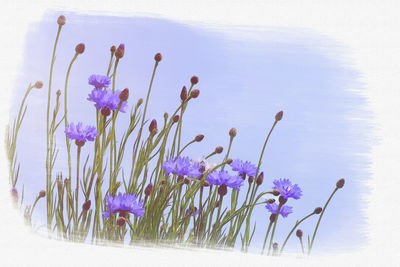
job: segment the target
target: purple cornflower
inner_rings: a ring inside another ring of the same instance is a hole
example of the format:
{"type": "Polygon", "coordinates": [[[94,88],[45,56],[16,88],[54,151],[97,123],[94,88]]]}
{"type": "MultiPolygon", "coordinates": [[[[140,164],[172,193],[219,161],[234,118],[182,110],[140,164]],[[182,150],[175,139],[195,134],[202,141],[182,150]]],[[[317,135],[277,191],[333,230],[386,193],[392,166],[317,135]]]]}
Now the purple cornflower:
{"type": "MultiPolygon", "coordinates": [[[[283,215],[281,216],[286,217],[291,213],[292,213],[292,207],[290,206],[283,205],[280,210],[279,215],[283,215]]],[[[271,203],[267,203],[265,207],[273,214],[276,214],[278,210],[278,205],[275,203],[269,204],[271,203]]]]}
{"type": "Polygon", "coordinates": [[[191,213],[189,207],[187,210],[186,208],[185,215],[186,216],[188,216],[190,212],[190,216],[194,216],[193,215],[197,216],[199,212],[199,211],[195,206],[195,211],[194,215],[192,211],[191,213]]]}
{"type": "Polygon", "coordinates": [[[232,176],[226,171],[222,171],[218,172],[214,171],[207,176],[206,179],[210,184],[211,185],[225,185],[234,189],[238,191],[240,187],[241,186],[242,186],[244,182],[242,178],[238,176],[232,176]]]}
{"type": "Polygon", "coordinates": [[[175,159],[173,158],[172,158],[167,161],[165,161],[162,167],[164,169],[164,173],[167,175],[171,173],[175,174],[179,176],[187,176],[191,178],[197,177],[203,175],[200,171],[200,164],[191,160],[187,157],[179,157],[175,159]]]}
{"type": "Polygon", "coordinates": [[[95,140],[94,139],[98,134],[98,133],[95,127],[83,125],[80,121],[76,126],[74,123],[70,123],[65,129],[65,133],[66,133],[69,139],[74,139],[81,142],[91,141],[95,140]]]}
{"type": "Polygon", "coordinates": [[[115,213],[119,212],[119,216],[126,217],[126,213],[131,213],[137,217],[144,217],[145,209],[143,206],[144,200],[137,202],[137,196],[133,194],[123,194],[119,193],[118,195],[114,197],[110,195],[106,195],[106,202],[105,207],[109,210],[103,212],[103,218],[109,218],[111,214],[115,214],[115,213]]]}
{"type": "Polygon", "coordinates": [[[280,195],[285,199],[291,198],[298,199],[301,197],[302,193],[301,189],[300,188],[297,184],[292,185],[292,183],[287,179],[279,179],[281,180],[276,180],[273,182],[275,186],[274,185],[273,189],[277,189],[280,191],[280,195]]]}
{"type": "Polygon", "coordinates": [[[238,171],[240,175],[244,175],[246,174],[249,176],[255,176],[257,171],[257,167],[249,162],[249,161],[244,162],[238,159],[235,159],[231,164],[232,170],[237,171],[238,171]]]}
{"type": "Polygon", "coordinates": [[[90,76],[88,80],[89,80],[89,84],[95,86],[96,89],[107,88],[110,84],[111,81],[109,77],[108,76],[98,75],[93,74],[93,75],[90,76]]]}
{"type": "MultiPolygon", "coordinates": [[[[99,90],[95,89],[87,96],[90,96],[86,99],[93,102],[95,102],[95,105],[96,109],[100,110],[104,108],[108,108],[112,111],[116,111],[119,107],[120,101],[119,94],[120,96],[121,91],[117,90],[113,93],[112,90],[99,90]]],[[[121,112],[126,112],[127,106],[127,101],[123,101],[119,110],[121,112]]]]}

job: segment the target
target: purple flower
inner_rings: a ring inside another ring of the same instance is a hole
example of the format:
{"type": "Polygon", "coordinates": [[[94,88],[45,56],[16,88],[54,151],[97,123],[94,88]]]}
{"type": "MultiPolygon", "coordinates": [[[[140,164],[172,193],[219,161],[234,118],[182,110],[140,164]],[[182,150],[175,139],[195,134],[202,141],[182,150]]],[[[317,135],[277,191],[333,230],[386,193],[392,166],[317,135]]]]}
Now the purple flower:
{"type": "MultiPolygon", "coordinates": [[[[99,110],[106,107],[113,111],[115,111],[119,108],[120,100],[119,96],[121,92],[122,91],[116,90],[113,94],[112,90],[99,90],[95,89],[87,96],[90,96],[86,99],[93,102],[95,102],[95,107],[99,110]]],[[[127,106],[127,101],[123,101],[119,110],[119,111],[124,112],[126,112],[127,106]]]]}
{"type": "Polygon", "coordinates": [[[125,217],[126,213],[131,213],[137,217],[144,217],[145,209],[143,206],[143,200],[137,202],[137,196],[133,194],[123,194],[119,193],[118,195],[114,197],[110,195],[106,195],[106,202],[105,207],[109,210],[103,212],[103,218],[109,218],[111,214],[115,214],[115,213],[119,212],[119,215],[125,217]]]}
{"type": "Polygon", "coordinates": [[[175,174],[179,176],[187,176],[191,178],[198,177],[202,175],[201,171],[200,173],[200,169],[201,165],[198,163],[191,160],[187,157],[179,157],[175,159],[173,158],[172,158],[167,161],[165,161],[162,167],[164,169],[164,173],[167,175],[171,173],[175,174]]]}
{"type": "Polygon", "coordinates": [[[188,216],[190,212],[190,216],[194,216],[193,215],[197,216],[199,212],[199,211],[195,206],[195,211],[194,215],[192,211],[191,213],[189,207],[187,210],[186,208],[185,215],[186,216],[188,216]]]}
{"type": "Polygon", "coordinates": [[[65,129],[65,133],[67,134],[68,138],[83,142],[89,141],[93,141],[94,139],[98,134],[98,133],[95,127],[83,125],[80,121],[76,126],[74,123],[70,123],[65,129]]]}
{"type": "Polygon", "coordinates": [[[232,170],[237,171],[238,171],[240,175],[244,175],[246,174],[249,176],[255,176],[257,171],[257,167],[249,162],[248,161],[244,162],[238,159],[235,159],[231,164],[232,170]]]}
{"type": "Polygon", "coordinates": [[[289,179],[279,179],[281,180],[276,180],[273,182],[275,186],[274,185],[273,189],[277,189],[280,191],[280,195],[284,198],[286,199],[291,198],[298,199],[301,197],[302,193],[302,192],[300,188],[297,184],[293,185],[292,184],[289,179]]]}
{"type": "MultiPolygon", "coordinates": [[[[283,215],[281,216],[286,217],[291,213],[292,213],[292,207],[290,206],[283,205],[280,210],[279,215],[283,215]]],[[[272,214],[276,214],[279,206],[275,203],[269,204],[271,203],[267,203],[266,206],[266,207],[272,214]]]]}
{"type": "Polygon", "coordinates": [[[95,86],[96,89],[107,88],[110,84],[110,79],[108,76],[98,75],[97,75],[94,74],[89,77],[89,84],[95,86]]]}
{"type": "Polygon", "coordinates": [[[206,179],[210,184],[211,185],[223,185],[223,184],[234,189],[238,191],[240,187],[241,186],[242,186],[244,181],[243,180],[240,176],[232,176],[226,171],[222,171],[218,173],[219,172],[214,171],[207,176],[206,179]]]}

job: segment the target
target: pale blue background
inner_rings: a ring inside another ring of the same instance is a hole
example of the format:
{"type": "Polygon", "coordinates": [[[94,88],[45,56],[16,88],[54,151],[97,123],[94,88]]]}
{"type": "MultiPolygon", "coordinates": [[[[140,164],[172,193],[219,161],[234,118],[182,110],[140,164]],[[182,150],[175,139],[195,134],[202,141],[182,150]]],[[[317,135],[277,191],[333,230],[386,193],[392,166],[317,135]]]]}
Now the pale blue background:
{"type": "MultiPolygon", "coordinates": [[[[162,19],[148,18],[124,18],[65,14],[68,22],[63,28],[57,52],[53,83],[53,104],[57,88],[63,91],[67,67],[74,54],[75,45],[81,42],[87,44],[85,53],[79,56],[72,69],[69,84],[69,120],[95,125],[94,106],[85,99],[92,88],[86,82],[91,73],[105,74],[108,66],[110,46],[125,42],[126,52],[118,67],[117,89],[130,88],[130,103],[135,103],[139,97],[145,98],[154,63],[154,53],[161,52],[163,56],[154,83],[147,119],[157,118],[161,128],[163,112],[171,113],[177,108],[181,86],[190,84],[189,80],[192,75],[200,76],[200,97],[190,103],[185,115],[183,143],[199,133],[206,135],[204,141],[189,148],[187,154],[195,159],[210,152],[219,144],[227,149],[229,128],[236,127],[238,131],[231,153],[232,157],[251,161],[256,164],[264,141],[278,111],[284,110],[283,120],[278,124],[267,147],[262,166],[265,176],[261,190],[269,190],[275,178],[289,178],[303,189],[303,197],[299,200],[290,200],[288,204],[294,206],[294,213],[285,219],[280,219],[277,229],[276,241],[281,244],[294,223],[317,207],[323,205],[334,188],[337,180],[343,176],[346,180],[345,188],[336,194],[321,223],[314,248],[315,252],[325,253],[354,250],[367,243],[364,194],[368,194],[369,162],[368,155],[372,139],[369,133],[372,126],[370,119],[372,115],[365,107],[365,100],[362,96],[363,86],[358,82],[359,74],[352,67],[351,52],[323,34],[300,29],[268,28],[218,29],[203,25],[187,25],[162,19]]],[[[58,26],[55,22],[59,14],[48,13],[40,23],[33,24],[27,37],[20,77],[16,82],[13,115],[28,83],[41,79],[46,85],[39,91],[33,90],[29,98],[28,113],[23,124],[17,150],[21,166],[20,179],[17,187],[20,192],[25,185],[25,200],[27,204],[32,202],[40,189],[45,188],[45,129],[48,76],[53,43],[58,26]]],[[[265,235],[269,214],[263,206],[258,206],[252,218],[258,223],[252,247],[257,253],[265,235]]],[[[57,137],[60,153],[54,172],[66,171],[65,141],[62,126],[57,137]]],[[[35,219],[37,225],[45,224],[45,201],[38,203],[35,219]]],[[[301,226],[304,233],[311,235],[318,218],[315,216],[301,226]]],[[[293,235],[287,246],[287,250],[299,251],[300,245],[293,235]]],[[[121,116],[117,126],[124,130],[129,122],[126,114],[121,116]]],[[[93,149],[88,143],[83,149],[84,157],[93,149]]],[[[126,164],[125,174],[130,172],[130,166],[126,164]]],[[[75,146],[71,152],[75,159],[75,146]]]]}

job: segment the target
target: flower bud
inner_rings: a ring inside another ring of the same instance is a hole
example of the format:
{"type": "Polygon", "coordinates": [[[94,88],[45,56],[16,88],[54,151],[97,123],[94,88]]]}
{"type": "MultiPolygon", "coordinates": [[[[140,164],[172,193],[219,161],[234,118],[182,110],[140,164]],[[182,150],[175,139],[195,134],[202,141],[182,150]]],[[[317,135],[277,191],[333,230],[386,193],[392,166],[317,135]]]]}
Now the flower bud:
{"type": "Polygon", "coordinates": [[[85,50],[85,44],[81,43],[79,43],[75,48],[76,53],[78,54],[82,54],[85,50]]]}
{"type": "Polygon", "coordinates": [[[198,83],[199,82],[199,78],[196,76],[192,76],[190,82],[191,80],[191,84],[194,85],[198,83]]]}
{"type": "Polygon", "coordinates": [[[271,199],[273,198],[269,199],[268,198],[267,203],[271,204],[275,202],[275,199],[271,199]]]}
{"type": "Polygon", "coordinates": [[[140,98],[137,103],[137,106],[139,106],[143,103],[143,99],[141,98],[140,98]]]}
{"type": "Polygon", "coordinates": [[[129,97],[129,90],[130,89],[126,88],[120,93],[119,98],[121,102],[127,101],[129,97]]]}
{"type": "Polygon", "coordinates": [[[59,98],[61,94],[61,90],[59,88],[56,92],[57,98],[59,98]]]}
{"type": "Polygon", "coordinates": [[[18,193],[16,188],[12,188],[11,193],[11,195],[15,203],[18,202],[18,193]]]}
{"type": "Polygon", "coordinates": [[[296,232],[296,236],[299,238],[302,238],[303,234],[302,230],[300,229],[299,228],[296,232]]]}
{"type": "Polygon", "coordinates": [[[190,179],[186,178],[184,178],[184,184],[189,185],[190,181],[190,179]]]}
{"type": "Polygon", "coordinates": [[[65,178],[67,179],[64,179],[64,186],[67,187],[69,182],[69,179],[65,178]]]}
{"type": "Polygon", "coordinates": [[[283,111],[278,112],[275,116],[275,121],[280,121],[282,119],[283,115],[283,111]]]}
{"type": "Polygon", "coordinates": [[[287,199],[286,199],[282,196],[280,196],[279,198],[279,202],[282,206],[283,205],[287,202],[287,199]]]}
{"type": "Polygon", "coordinates": [[[256,182],[257,186],[259,186],[263,183],[264,175],[262,171],[258,177],[257,176],[256,182]]]}
{"type": "Polygon", "coordinates": [[[117,225],[119,226],[123,226],[126,222],[126,219],[123,217],[118,217],[117,221],[117,225]]]}
{"type": "Polygon", "coordinates": [[[114,44],[112,47],[111,45],[110,51],[113,55],[116,51],[116,48],[114,44]]]}
{"type": "Polygon", "coordinates": [[[314,209],[314,213],[316,214],[320,214],[322,212],[322,208],[320,207],[318,207],[314,209]]]}
{"type": "Polygon", "coordinates": [[[342,177],[342,179],[338,180],[336,184],[337,189],[338,188],[342,188],[344,185],[345,181],[342,177]]]}
{"type": "Polygon", "coordinates": [[[46,196],[46,191],[45,190],[41,190],[39,193],[39,197],[42,198],[46,196]]]}
{"type": "Polygon", "coordinates": [[[278,189],[274,189],[272,192],[273,195],[275,196],[279,196],[280,195],[280,191],[278,189]]]}
{"type": "Polygon", "coordinates": [[[248,179],[248,183],[250,184],[254,181],[254,177],[252,176],[251,175],[248,179]]]}
{"type": "Polygon", "coordinates": [[[221,146],[217,146],[215,150],[215,153],[218,154],[222,153],[223,151],[223,147],[221,146]]]}
{"type": "Polygon", "coordinates": [[[227,186],[224,184],[223,184],[219,186],[218,189],[218,194],[222,197],[227,194],[227,186]]]}
{"type": "Polygon", "coordinates": [[[165,185],[166,182],[164,178],[162,181],[161,179],[161,184],[162,186],[165,185]]]}
{"type": "Polygon", "coordinates": [[[190,96],[192,98],[197,98],[199,96],[200,92],[200,90],[196,89],[195,89],[191,91],[190,96]]]}
{"type": "Polygon", "coordinates": [[[226,163],[230,165],[233,161],[231,158],[228,158],[226,161],[226,163]]]}
{"type": "Polygon", "coordinates": [[[82,209],[85,211],[88,211],[90,209],[91,205],[91,200],[89,200],[83,203],[85,204],[82,205],[82,209]]]}
{"type": "Polygon", "coordinates": [[[75,140],[75,144],[79,147],[80,147],[84,146],[85,142],[86,141],[75,140]]]}
{"type": "Polygon", "coordinates": [[[145,189],[145,196],[147,196],[148,197],[151,193],[153,189],[153,186],[150,182],[145,189]]]}
{"type": "Polygon", "coordinates": [[[229,132],[230,137],[233,138],[237,135],[237,131],[236,128],[231,128],[229,132]]]}
{"type": "Polygon", "coordinates": [[[166,111],[164,114],[164,119],[167,120],[169,115],[168,114],[166,111]]]}
{"type": "Polygon", "coordinates": [[[66,22],[66,17],[63,15],[62,15],[58,17],[57,22],[60,26],[63,26],[66,22]]]}
{"type": "Polygon", "coordinates": [[[176,123],[179,121],[179,115],[175,115],[173,118],[173,122],[176,123]]]}
{"type": "Polygon", "coordinates": [[[276,218],[276,214],[271,214],[270,217],[270,222],[274,222],[276,218]]]}
{"type": "Polygon", "coordinates": [[[204,135],[200,134],[196,136],[194,140],[197,142],[201,142],[204,138],[204,135]]]}
{"type": "Polygon", "coordinates": [[[209,187],[210,185],[208,181],[204,181],[203,186],[205,187],[209,187]]]}
{"type": "Polygon", "coordinates": [[[154,57],[154,58],[157,63],[161,61],[162,60],[162,56],[161,53],[157,53],[154,57]]]}
{"type": "Polygon", "coordinates": [[[184,180],[184,177],[180,175],[179,175],[177,179],[177,182],[180,183],[184,180]]]}
{"type": "Polygon", "coordinates": [[[111,112],[109,108],[107,107],[105,107],[101,109],[101,114],[105,117],[109,116],[111,112]]]}
{"type": "Polygon", "coordinates": [[[227,210],[227,216],[230,216],[232,212],[230,209],[228,212],[227,210]]]}
{"type": "Polygon", "coordinates": [[[187,90],[185,86],[184,85],[181,91],[180,96],[180,97],[183,103],[187,98],[187,90]]]}
{"type": "Polygon", "coordinates": [[[115,53],[116,58],[120,59],[121,58],[124,56],[125,48],[124,44],[120,44],[117,49],[115,53]]]}
{"type": "Polygon", "coordinates": [[[40,89],[41,88],[43,87],[43,82],[41,81],[36,81],[36,82],[33,87],[36,88],[40,89]]]}
{"type": "Polygon", "coordinates": [[[152,132],[153,132],[153,130],[157,128],[157,121],[154,119],[153,119],[150,124],[149,127],[149,131],[152,132]]]}

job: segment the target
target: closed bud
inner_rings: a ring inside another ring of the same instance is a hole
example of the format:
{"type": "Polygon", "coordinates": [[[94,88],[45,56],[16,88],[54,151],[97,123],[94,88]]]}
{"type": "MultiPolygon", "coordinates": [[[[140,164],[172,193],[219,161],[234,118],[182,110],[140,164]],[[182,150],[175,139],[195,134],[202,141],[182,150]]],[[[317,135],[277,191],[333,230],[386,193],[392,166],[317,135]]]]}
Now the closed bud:
{"type": "Polygon", "coordinates": [[[276,218],[276,214],[271,214],[270,217],[270,222],[274,222],[276,218]]]}
{"type": "Polygon", "coordinates": [[[342,188],[344,185],[345,181],[342,177],[342,179],[338,180],[336,184],[337,189],[338,188],[342,188]]]}
{"type": "Polygon", "coordinates": [[[282,119],[283,115],[283,111],[278,112],[275,116],[275,121],[280,121],[282,119]]]}
{"type": "Polygon", "coordinates": [[[300,229],[299,228],[296,232],[296,236],[299,238],[302,238],[303,234],[302,230],[300,229]]]}
{"type": "Polygon", "coordinates": [[[184,178],[184,184],[189,185],[190,181],[190,179],[186,178],[184,178]]]}
{"type": "Polygon", "coordinates": [[[230,209],[228,212],[227,210],[227,216],[230,216],[232,212],[231,211],[230,209]]]}
{"type": "Polygon", "coordinates": [[[196,89],[195,89],[191,91],[190,96],[192,98],[197,98],[199,96],[200,92],[200,90],[196,89]]]}
{"type": "Polygon", "coordinates": [[[177,179],[177,182],[180,183],[184,180],[184,177],[180,175],[179,175],[177,179]]]}
{"type": "Polygon", "coordinates": [[[254,177],[252,176],[251,175],[248,179],[248,183],[250,184],[254,181],[254,177]]]}
{"type": "Polygon", "coordinates": [[[143,99],[141,98],[140,98],[137,103],[137,106],[139,106],[143,103],[143,99]]]}
{"type": "Polygon", "coordinates": [[[279,196],[280,195],[280,191],[278,189],[274,189],[272,192],[273,195],[275,196],[279,196]]]}
{"type": "Polygon", "coordinates": [[[101,114],[105,117],[109,116],[111,112],[109,108],[107,107],[105,107],[101,109],[101,114]]]}
{"type": "Polygon", "coordinates": [[[130,89],[126,88],[120,93],[119,98],[121,102],[127,101],[129,97],[129,90],[130,89]]]}
{"type": "Polygon", "coordinates": [[[112,47],[111,45],[110,51],[113,55],[114,54],[116,50],[116,46],[114,44],[112,47]]]}
{"type": "Polygon", "coordinates": [[[179,115],[175,115],[173,118],[173,122],[176,123],[179,121],[179,115]]]}
{"type": "Polygon", "coordinates": [[[230,137],[232,138],[236,136],[237,135],[237,131],[236,128],[231,128],[229,132],[230,137]]]}
{"type": "Polygon", "coordinates": [[[45,190],[41,190],[39,193],[39,197],[42,198],[46,196],[46,191],[45,190]]]}
{"type": "Polygon", "coordinates": [[[157,121],[154,119],[153,119],[150,124],[149,127],[149,131],[152,132],[153,132],[154,129],[157,128],[157,121]]]}
{"type": "Polygon", "coordinates": [[[124,56],[125,48],[124,44],[120,44],[117,49],[115,53],[116,58],[120,59],[121,58],[124,56]]]}
{"type": "Polygon", "coordinates": [[[199,78],[196,76],[192,76],[190,82],[191,80],[191,84],[194,85],[198,83],[199,82],[199,78]]]}
{"type": "Polygon", "coordinates": [[[162,56],[161,53],[157,53],[154,57],[154,58],[157,63],[161,61],[162,60],[162,56]]]}
{"type": "Polygon", "coordinates": [[[314,213],[316,214],[320,214],[322,212],[322,208],[320,207],[318,207],[314,209],[314,213]]]}
{"type": "Polygon", "coordinates": [[[85,50],[85,44],[81,43],[80,42],[77,46],[76,44],[75,50],[77,54],[82,54],[85,50]]]}
{"type": "Polygon", "coordinates": [[[259,186],[263,183],[264,175],[262,171],[259,176],[258,176],[256,180],[256,184],[259,186]]]}
{"type": "Polygon", "coordinates": [[[65,25],[66,21],[66,17],[63,15],[62,15],[58,17],[57,22],[60,26],[61,26],[65,25]]]}
{"type": "Polygon", "coordinates": [[[275,199],[269,199],[268,198],[267,203],[271,204],[275,202],[275,199]]]}
{"type": "Polygon", "coordinates": [[[181,91],[180,96],[180,97],[183,103],[187,98],[187,90],[185,86],[184,85],[181,91]]]}
{"type": "Polygon", "coordinates": [[[153,186],[150,182],[145,189],[145,195],[148,196],[150,195],[153,189],[153,186]]]}
{"type": "Polygon", "coordinates": [[[117,225],[120,226],[121,226],[125,225],[126,221],[127,220],[123,217],[118,217],[117,221],[117,225]]]}
{"type": "Polygon", "coordinates": [[[201,142],[204,138],[204,135],[200,134],[196,136],[194,140],[197,142],[201,142]]]}
{"type": "Polygon", "coordinates": [[[166,111],[164,114],[164,119],[167,120],[168,118],[168,113],[166,111]]]}
{"type": "Polygon", "coordinates": [[[231,158],[228,158],[226,161],[226,163],[230,165],[233,161],[231,158]]]}
{"type": "Polygon", "coordinates": [[[217,146],[215,150],[215,153],[218,154],[222,153],[223,151],[223,147],[221,146],[217,146]]]}
{"type": "Polygon", "coordinates": [[[59,98],[61,94],[61,90],[59,88],[56,92],[57,98],[59,98]]]}
{"type": "Polygon", "coordinates": [[[282,206],[283,205],[287,202],[287,199],[282,196],[280,196],[279,198],[279,202],[282,206]]]}
{"type": "Polygon", "coordinates": [[[204,187],[206,187],[210,186],[209,182],[207,181],[206,180],[203,184],[204,187]]]}
{"type": "Polygon", "coordinates": [[[12,195],[13,200],[15,203],[18,202],[18,192],[16,188],[12,188],[11,193],[11,197],[12,195]]]}
{"type": "Polygon", "coordinates": [[[33,87],[36,88],[40,89],[41,88],[43,87],[43,82],[41,81],[36,81],[36,82],[33,87]]]}
{"type": "Polygon", "coordinates": [[[91,205],[91,200],[89,200],[83,203],[85,204],[82,205],[82,209],[85,211],[88,211],[90,209],[91,205]]]}
{"type": "Polygon", "coordinates": [[[218,189],[218,194],[222,197],[227,194],[227,186],[224,184],[223,184],[219,186],[218,189]]]}

